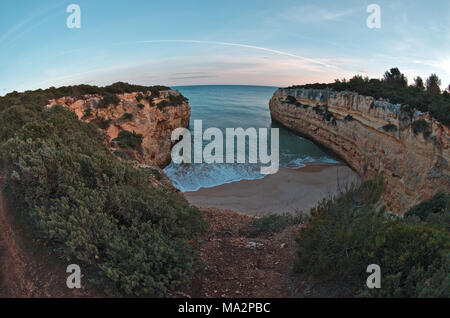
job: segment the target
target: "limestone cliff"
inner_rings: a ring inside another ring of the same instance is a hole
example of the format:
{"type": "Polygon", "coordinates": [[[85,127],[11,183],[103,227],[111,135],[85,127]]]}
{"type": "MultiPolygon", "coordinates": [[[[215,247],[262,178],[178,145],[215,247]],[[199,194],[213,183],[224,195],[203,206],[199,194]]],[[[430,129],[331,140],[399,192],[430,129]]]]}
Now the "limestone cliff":
{"type": "Polygon", "coordinates": [[[448,127],[431,118],[428,114],[414,111],[405,106],[392,104],[382,99],[378,100],[351,92],[337,92],[330,90],[295,88],[280,89],[275,93],[270,102],[271,117],[288,128],[311,139],[336,153],[363,177],[370,177],[379,172],[383,172],[386,179],[386,189],[383,200],[392,203],[391,210],[401,213],[423,200],[430,199],[437,191],[450,191],[450,171],[449,164],[450,156],[449,141],[450,131],[448,127]]]}
{"type": "Polygon", "coordinates": [[[190,116],[190,107],[186,99],[176,91],[168,90],[159,92],[153,96],[151,91],[119,94],[114,95],[108,99],[101,95],[94,94],[77,97],[65,97],[54,99],[49,101],[48,107],[58,104],[63,106],[74,112],[81,121],[97,123],[105,134],[105,141],[113,153],[120,148],[114,141],[121,131],[127,131],[142,135],[142,144],[136,149],[119,149],[142,164],[163,167],[171,162],[171,149],[173,145],[171,139],[171,134],[174,129],[181,127],[188,127],[190,116]]]}

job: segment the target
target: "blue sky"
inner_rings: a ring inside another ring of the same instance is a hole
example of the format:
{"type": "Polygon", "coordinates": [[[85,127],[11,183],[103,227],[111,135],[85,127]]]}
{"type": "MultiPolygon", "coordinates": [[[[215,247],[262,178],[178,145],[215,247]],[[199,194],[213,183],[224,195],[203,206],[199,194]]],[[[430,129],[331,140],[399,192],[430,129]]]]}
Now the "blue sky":
{"type": "Polygon", "coordinates": [[[254,0],[162,1],[52,0],[1,0],[0,5],[0,95],[13,91],[83,83],[103,85],[118,81],[147,85],[245,84],[283,86],[313,82],[327,82],[357,74],[380,78],[386,69],[396,66],[411,79],[418,74],[424,78],[435,72],[441,77],[443,86],[450,85],[450,4],[449,0],[417,1],[412,0],[366,1],[276,1],[254,0]],[[366,26],[367,6],[374,3],[381,7],[381,29],[371,29],[366,26]],[[81,29],[68,29],[66,8],[71,2],[81,7],[81,29]]]}

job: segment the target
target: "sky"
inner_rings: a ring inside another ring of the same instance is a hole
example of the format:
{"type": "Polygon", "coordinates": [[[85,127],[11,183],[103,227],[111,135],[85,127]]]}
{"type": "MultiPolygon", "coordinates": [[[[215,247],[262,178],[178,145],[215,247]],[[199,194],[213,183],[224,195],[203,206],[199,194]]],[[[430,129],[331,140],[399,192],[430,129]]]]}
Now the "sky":
{"type": "Polygon", "coordinates": [[[106,0],[1,0],[0,5],[0,95],[15,91],[80,84],[105,85],[120,81],[143,85],[165,85],[172,86],[222,84],[284,86],[317,82],[331,82],[336,79],[349,78],[357,74],[379,78],[391,67],[398,67],[412,81],[417,74],[425,78],[435,72],[442,80],[442,87],[450,85],[450,0],[421,1],[417,0],[373,0],[369,1],[251,0],[165,1],[143,0],[112,1],[106,0]],[[70,3],[80,6],[81,28],[69,28],[66,21],[73,12],[65,12],[70,3]],[[380,9],[380,28],[369,28],[366,21],[373,12],[366,12],[370,4],[376,4],[380,9]]]}

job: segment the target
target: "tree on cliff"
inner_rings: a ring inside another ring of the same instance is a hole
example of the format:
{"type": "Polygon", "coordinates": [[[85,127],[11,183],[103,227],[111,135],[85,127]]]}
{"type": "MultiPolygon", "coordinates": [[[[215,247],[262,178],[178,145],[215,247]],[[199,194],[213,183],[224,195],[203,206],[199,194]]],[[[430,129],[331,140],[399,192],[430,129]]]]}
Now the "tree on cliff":
{"type": "Polygon", "coordinates": [[[399,87],[403,88],[407,87],[407,78],[402,74],[398,68],[391,68],[390,71],[386,71],[384,75],[384,82],[389,85],[395,87],[399,87]]]}
{"type": "Polygon", "coordinates": [[[441,83],[441,81],[437,75],[435,74],[431,74],[429,78],[426,80],[426,84],[427,92],[429,95],[432,98],[440,95],[441,93],[440,87],[441,83]]]}
{"type": "Polygon", "coordinates": [[[417,76],[414,80],[414,87],[418,88],[420,91],[424,91],[425,89],[424,83],[422,78],[419,76],[417,76]]]}
{"type": "Polygon", "coordinates": [[[337,80],[333,83],[325,84],[309,84],[298,86],[293,86],[292,88],[300,87],[308,89],[321,89],[330,88],[338,92],[347,90],[367,96],[371,96],[377,99],[381,98],[388,99],[391,103],[408,105],[419,111],[428,112],[436,119],[442,123],[448,126],[450,125],[450,87],[448,92],[441,93],[440,87],[441,81],[436,74],[432,74],[426,81],[425,86],[422,77],[416,77],[413,84],[408,87],[406,77],[402,74],[398,68],[392,68],[385,73],[383,79],[372,79],[364,78],[359,75],[355,76],[349,80],[337,80]]]}

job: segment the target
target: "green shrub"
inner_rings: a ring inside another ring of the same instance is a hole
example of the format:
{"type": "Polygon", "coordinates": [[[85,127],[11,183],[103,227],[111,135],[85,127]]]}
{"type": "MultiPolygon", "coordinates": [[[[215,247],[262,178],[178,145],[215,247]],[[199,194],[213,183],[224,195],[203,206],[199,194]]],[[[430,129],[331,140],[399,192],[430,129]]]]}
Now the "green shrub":
{"type": "Polygon", "coordinates": [[[297,103],[297,99],[294,96],[288,95],[285,100],[285,102],[291,104],[295,104],[297,103]]]}
{"type": "Polygon", "coordinates": [[[137,102],[140,102],[143,98],[144,100],[144,97],[142,93],[139,93],[136,97],[137,102]]]}
{"type": "Polygon", "coordinates": [[[444,124],[448,126],[450,126],[450,94],[446,92],[441,96],[446,96],[443,98],[437,98],[430,104],[429,109],[431,115],[439,121],[444,124]]]}
{"type": "Polygon", "coordinates": [[[349,114],[345,116],[344,121],[346,122],[350,122],[354,120],[352,115],[349,114]]]}
{"type": "Polygon", "coordinates": [[[99,102],[98,107],[101,108],[106,108],[110,105],[118,105],[120,101],[120,99],[114,94],[106,93],[104,96],[99,102]]]}
{"type": "Polygon", "coordinates": [[[327,121],[328,122],[334,120],[334,124],[335,122],[335,117],[333,113],[328,110],[328,106],[326,105],[317,105],[313,107],[313,109],[317,115],[321,116],[323,121],[327,121]]]}
{"type": "Polygon", "coordinates": [[[354,295],[376,297],[450,297],[450,287],[449,260],[450,254],[450,234],[444,229],[425,223],[413,225],[397,217],[389,217],[385,215],[384,208],[377,208],[383,186],[382,177],[366,182],[358,189],[352,188],[337,199],[323,202],[312,212],[312,216],[307,226],[301,229],[297,243],[298,247],[294,269],[299,272],[308,273],[319,279],[330,280],[348,285],[354,290],[354,295]],[[366,267],[371,264],[378,264],[382,272],[382,288],[370,290],[364,285],[367,278],[366,267]]]}
{"type": "Polygon", "coordinates": [[[83,119],[85,119],[91,116],[92,114],[92,110],[90,108],[86,108],[88,109],[85,109],[83,116],[82,120],[83,119]]]}
{"type": "Polygon", "coordinates": [[[116,150],[112,153],[115,155],[120,158],[124,160],[131,160],[132,158],[125,152],[121,150],[116,150]]]}
{"type": "Polygon", "coordinates": [[[187,99],[181,95],[169,95],[168,100],[164,100],[160,101],[157,105],[157,108],[161,110],[165,108],[165,107],[174,106],[179,106],[183,104],[187,99]]]}
{"type": "Polygon", "coordinates": [[[450,297],[450,253],[450,234],[442,229],[437,229],[424,223],[417,226],[409,225],[399,221],[390,223],[383,232],[379,233],[378,240],[373,247],[373,263],[380,265],[382,273],[382,288],[375,290],[369,290],[365,288],[360,292],[360,296],[383,297],[450,297]]]}
{"type": "MultiPolygon", "coordinates": [[[[98,130],[94,125],[79,121],[76,115],[60,106],[44,109],[48,100],[60,95],[69,96],[73,88],[51,89],[44,91],[10,94],[0,98],[0,162],[6,178],[5,196],[14,216],[23,220],[32,237],[42,241],[67,264],[75,263],[80,265],[87,280],[95,284],[109,295],[124,296],[164,296],[169,291],[185,285],[193,272],[196,253],[193,243],[199,233],[206,228],[200,211],[192,206],[180,195],[167,189],[153,187],[145,169],[136,169],[130,164],[121,161],[108,151],[98,130]]],[[[95,87],[81,86],[80,92],[103,90],[95,87]]],[[[117,85],[114,90],[127,90],[127,86],[117,85]]],[[[132,140],[140,139],[132,134],[132,140]]]]}
{"type": "Polygon", "coordinates": [[[170,105],[174,106],[178,106],[184,104],[182,103],[187,102],[187,98],[186,98],[180,94],[181,95],[171,95],[173,94],[169,95],[169,101],[170,105]]]}
{"type": "Polygon", "coordinates": [[[422,133],[425,139],[429,139],[428,138],[431,134],[432,133],[430,124],[425,120],[424,119],[420,119],[415,121],[414,121],[411,126],[414,133],[416,135],[420,133],[422,133]]]}
{"type": "Polygon", "coordinates": [[[133,119],[133,114],[129,113],[124,113],[126,114],[123,114],[121,118],[119,119],[123,121],[128,121],[133,119]]]}
{"type": "Polygon", "coordinates": [[[450,232],[450,193],[440,192],[432,198],[421,203],[412,208],[406,212],[404,216],[405,220],[414,224],[417,224],[421,222],[425,222],[436,225],[439,227],[444,228],[450,232]]]}
{"type": "Polygon", "coordinates": [[[300,232],[300,237],[297,241],[298,247],[295,269],[301,271],[305,270],[313,274],[327,276],[333,278],[351,279],[355,275],[362,274],[366,269],[361,267],[367,262],[368,249],[380,229],[384,228],[384,218],[381,213],[377,213],[375,207],[379,200],[383,187],[383,181],[380,177],[378,180],[366,182],[358,189],[353,187],[336,200],[324,201],[311,211],[311,219],[306,227],[302,228],[300,232]],[[369,233],[365,233],[367,224],[372,224],[372,229],[369,233]],[[352,250],[356,253],[348,253],[352,250]],[[336,269],[330,272],[330,268],[336,269]]]}
{"type": "Polygon", "coordinates": [[[137,105],[140,110],[141,108],[141,110],[145,108],[145,105],[140,103],[137,105]]]}
{"type": "Polygon", "coordinates": [[[398,130],[397,126],[396,125],[389,123],[391,124],[387,124],[382,127],[383,130],[387,132],[397,132],[398,130]]]}
{"type": "Polygon", "coordinates": [[[96,120],[92,122],[92,123],[96,125],[100,128],[105,130],[109,128],[110,125],[112,120],[110,119],[107,120],[103,118],[96,120]]]}
{"type": "Polygon", "coordinates": [[[133,131],[134,132],[130,132],[128,131],[124,130],[120,132],[119,131],[118,137],[113,140],[113,141],[118,143],[118,145],[122,148],[129,148],[136,149],[141,146],[143,137],[142,134],[137,134],[133,131]]]}
{"type": "Polygon", "coordinates": [[[161,110],[162,110],[166,107],[167,107],[172,105],[168,102],[170,101],[164,100],[160,101],[157,105],[157,108],[161,110]]]}
{"type": "Polygon", "coordinates": [[[150,103],[148,104],[152,107],[155,106],[154,99],[155,98],[151,95],[152,96],[149,96],[145,99],[150,103]]]}

